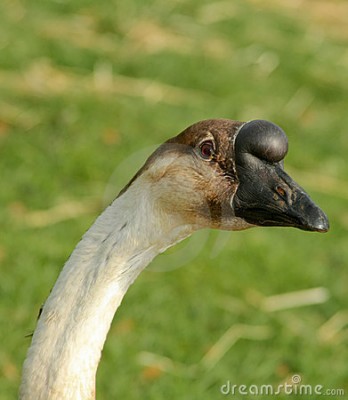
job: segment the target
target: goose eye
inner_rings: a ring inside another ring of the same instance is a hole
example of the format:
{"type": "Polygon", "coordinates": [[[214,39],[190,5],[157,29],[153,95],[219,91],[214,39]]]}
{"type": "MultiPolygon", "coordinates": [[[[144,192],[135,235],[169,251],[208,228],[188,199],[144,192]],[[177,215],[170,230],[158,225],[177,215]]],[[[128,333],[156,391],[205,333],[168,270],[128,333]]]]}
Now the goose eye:
{"type": "Polygon", "coordinates": [[[214,147],[212,142],[211,141],[207,141],[207,142],[202,143],[200,147],[200,154],[202,157],[203,158],[207,160],[211,160],[214,156],[214,147]]]}

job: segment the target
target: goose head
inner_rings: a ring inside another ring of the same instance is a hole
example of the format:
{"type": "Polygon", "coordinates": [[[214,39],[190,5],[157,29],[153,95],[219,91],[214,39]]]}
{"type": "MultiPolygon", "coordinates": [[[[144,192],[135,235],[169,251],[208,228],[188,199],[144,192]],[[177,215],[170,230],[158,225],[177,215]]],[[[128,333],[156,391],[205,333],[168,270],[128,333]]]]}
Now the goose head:
{"type": "Polygon", "coordinates": [[[271,226],[294,227],[309,231],[326,232],[329,228],[328,218],[309,196],[284,170],[284,159],[288,150],[287,136],[281,128],[271,122],[260,120],[251,121],[247,123],[224,119],[211,119],[196,123],[163,144],[149,157],[145,164],[122,192],[126,191],[135,181],[145,182],[155,200],[155,206],[164,215],[171,215],[199,228],[206,227],[229,230],[239,230],[257,226],[271,226]]]}

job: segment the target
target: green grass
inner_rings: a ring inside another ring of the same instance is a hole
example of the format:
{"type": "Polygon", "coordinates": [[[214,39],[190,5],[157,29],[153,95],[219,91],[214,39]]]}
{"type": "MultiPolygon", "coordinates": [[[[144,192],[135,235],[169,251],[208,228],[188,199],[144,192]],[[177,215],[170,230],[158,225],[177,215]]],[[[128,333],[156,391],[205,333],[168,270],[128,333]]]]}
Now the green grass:
{"type": "Polygon", "coordinates": [[[220,386],[229,380],[238,385],[281,384],[298,372],[304,383],[348,390],[348,295],[348,259],[347,236],[348,224],[347,103],[348,31],[340,17],[345,9],[343,1],[330,2],[332,14],[327,12],[322,2],[312,0],[303,10],[290,7],[291,3],[256,2],[158,1],[62,1],[3,1],[0,6],[0,161],[1,168],[0,311],[0,400],[16,398],[21,368],[30,340],[24,336],[34,329],[37,314],[65,261],[82,235],[112,196],[135,172],[151,146],[162,142],[197,120],[216,117],[246,120],[260,118],[273,120],[287,130],[291,148],[286,163],[295,179],[306,188],[330,217],[332,228],[327,235],[311,234],[289,229],[259,229],[234,233],[202,232],[156,259],[131,288],[115,318],[104,351],[98,374],[97,392],[99,399],[221,399],[220,386]],[[270,312],[261,307],[264,297],[318,287],[324,287],[331,297],[319,304],[270,312]],[[224,356],[208,369],[200,361],[225,332],[242,324],[247,335],[256,325],[264,328],[254,339],[242,338],[223,350],[224,356]],[[340,316],[342,320],[327,339],[323,339],[324,326],[340,316]],[[68,209],[55,221],[52,209],[65,204],[68,209]],[[143,352],[155,353],[159,358],[144,365],[143,352]],[[38,210],[51,210],[45,223],[35,214],[38,210]],[[161,356],[172,360],[166,368],[160,365],[161,356]],[[69,217],[68,211],[77,206],[76,217],[69,217]]]}

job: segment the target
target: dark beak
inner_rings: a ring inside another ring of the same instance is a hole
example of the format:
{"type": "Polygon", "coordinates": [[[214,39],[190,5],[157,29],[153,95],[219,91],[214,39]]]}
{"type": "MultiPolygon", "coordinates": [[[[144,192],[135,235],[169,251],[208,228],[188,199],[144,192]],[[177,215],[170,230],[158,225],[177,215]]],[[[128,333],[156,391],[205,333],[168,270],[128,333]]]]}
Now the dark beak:
{"type": "Polygon", "coordinates": [[[281,162],[272,164],[260,160],[250,168],[240,168],[238,174],[240,181],[239,186],[233,200],[233,205],[236,216],[242,218],[249,223],[260,226],[272,226],[295,227],[300,229],[309,231],[326,232],[329,230],[329,222],[327,217],[323,211],[313,202],[309,196],[284,170],[281,162]]]}

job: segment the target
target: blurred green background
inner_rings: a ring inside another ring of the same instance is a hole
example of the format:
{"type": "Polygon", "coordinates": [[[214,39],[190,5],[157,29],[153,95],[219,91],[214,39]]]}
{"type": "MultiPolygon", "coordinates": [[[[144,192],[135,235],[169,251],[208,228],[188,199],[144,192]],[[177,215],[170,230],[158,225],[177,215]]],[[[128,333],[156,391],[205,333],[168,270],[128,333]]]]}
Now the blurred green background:
{"type": "Polygon", "coordinates": [[[223,399],[220,387],[228,381],[238,385],[283,384],[299,373],[303,383],[348,391],[348,249],[347,242],[348,216],[347,154],[348,98],[348,3],[343,0],[232,1],[132,0],[126,1],[2,0],[0,6],[0,155],[1,170],[0,313],[0,400],[15,398],[20,379],[21,367],[31,339],[24,337],[34,329],[37,314],[64,263],[78,241],[113,195],[130,179],[151,149],[199,119],[220,117],[243,120],[269,119],[285,128],[291,144],[285,167],[329,215],[332,229],[327,235],[313,234],[290,229],[270,228],[231,233],[201,232],[156,259],[131,288],[115,318],[103,354],[97,378],[98,399],[223,399]]]}

